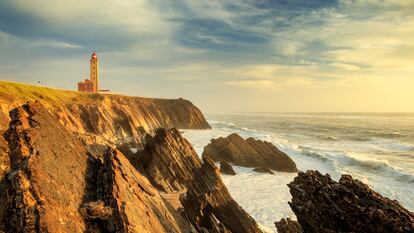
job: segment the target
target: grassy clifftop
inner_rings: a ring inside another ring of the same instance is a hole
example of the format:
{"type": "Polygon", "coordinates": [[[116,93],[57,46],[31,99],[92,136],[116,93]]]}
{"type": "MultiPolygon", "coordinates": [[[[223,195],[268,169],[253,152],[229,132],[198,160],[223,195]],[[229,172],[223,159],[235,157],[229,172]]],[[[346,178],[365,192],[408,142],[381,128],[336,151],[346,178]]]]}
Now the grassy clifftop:
{"type": "Polygon", "coordinates": [[[3,81],[0,81],[0,130],[7,130],[10,119],[8,115],[10,110],[19,106],[29,101],[38,101],[60,119],[61,123],[72,130],[83,134],[94,135],[109,141],[114,138],[123,138],[127,141],[130,138],[138,135],[140,130],[145,129],[148,133],[160,127],[167,128],[177,127],[175,128],[205,129],[210,127],[200,110],[189,101],[184,99],[159,99],[108,94],[93,94],[74,91],[63,90],[3,81]]]}

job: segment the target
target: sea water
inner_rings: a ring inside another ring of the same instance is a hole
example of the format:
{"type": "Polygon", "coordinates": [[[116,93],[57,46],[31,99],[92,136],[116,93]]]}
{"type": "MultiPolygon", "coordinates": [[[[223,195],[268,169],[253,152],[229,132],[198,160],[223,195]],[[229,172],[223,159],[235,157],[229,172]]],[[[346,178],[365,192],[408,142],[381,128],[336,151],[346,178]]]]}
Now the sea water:
{"type": "MultiPolygon", "coordinates": [[[[271,142],[281,150],[288,154],[295,162],[300,170],[305,171],[310,169],[317,170],[324,174],[329,173],[333,179],[338,180],[342,174],[349,174],[367,184],[386,197],[397,200],[410,211],[414,211],[414,114],[408,114],[316,113],[248,113],[250,114],[207,115],[213,130],[185,130],[184,135],[193,145],[200,157],[204,148],[212,138],[225,137],[232,133],[237,133],[245,138],[250,137],[271,142]]],[[[251,168],[234,166],[237,176],[222,175],[223,180],[233,197],[258,223],[266,232],[276,232],[274,221],[288,217],[296,219],[287,202],[292,198],[286,185],[297,175],[292,173],[278,172],[273,175],[253,172],[251,168]]]]}

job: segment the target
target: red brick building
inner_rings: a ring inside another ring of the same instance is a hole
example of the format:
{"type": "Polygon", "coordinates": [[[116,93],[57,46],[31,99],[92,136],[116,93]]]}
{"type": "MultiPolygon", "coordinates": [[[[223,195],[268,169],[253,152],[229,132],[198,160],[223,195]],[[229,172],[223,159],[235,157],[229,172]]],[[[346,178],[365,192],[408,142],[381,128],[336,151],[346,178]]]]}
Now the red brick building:
{"type": "Polygon", "coordinates": [[[99,91],[99,82],[98,63],[98,58],[96,53],[95,52],[91,55],[90,66],[90,79],[86,79],[81,81],[82,82],[78,82],[78,91],[93,93],[98,93],[99,91]]]}
{"type": "Polygon", "coordinates": [[[79,82],[78,83],[78,91],[94,93],[94,83],[88,79],[86,79],[79,82]]]}

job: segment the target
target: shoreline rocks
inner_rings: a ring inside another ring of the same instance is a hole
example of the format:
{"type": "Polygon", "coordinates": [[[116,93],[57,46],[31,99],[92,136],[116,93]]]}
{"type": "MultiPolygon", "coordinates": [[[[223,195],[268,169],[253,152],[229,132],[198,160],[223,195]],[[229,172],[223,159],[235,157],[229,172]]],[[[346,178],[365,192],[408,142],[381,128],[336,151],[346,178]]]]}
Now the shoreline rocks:
{"type": "Polygon", "coordinates": [[[208,157],[214,161],[224,161],[239,166],[258,168],[277,171],[290,172],[296,172],[298,171],[295,163],[289,156],[275,147],[275,146],[268,142],[249,138],[245,140],[237,134],[233,133],[225,138],[221,137],[216,139],[212,139],[210,143],[204,148],[203,155],[204,156],[208,157]]]}
{"type": "Polygon", "coordinates": [[[263,167],[257,167],[252,170],[259,173],[268,173],[273,175],[274,173],[269,168],[263,167]]]}
{"type": "MultiPolygon", "coordinates": [[[[338,182],[332,180],[328,174],[323,175],[317,171],[300,172],[292,182],[288,184],[293,199],[288,203],[297,217],[297,220],[304,232],[318,232],[322,233],[343,232],[375,232],[379,233],[396,232],[414,232],[414,214],[402,206],[395,200],[391,200],[381,195],[373,190],[367,185],[353,178],[349,175],[343,175],[338,182]]],[[[292,228],[296,223],[283,220],[275,225],[288,229],[292,228]],[[286,225],[292,225],[287,228],[286,225]]]]}
{"type": "Polygon", "coordinates": [[[220,161],[220,171],[222,174],[231,175],[236,175],[236,173],[233,168],[230,164],[224,161],[220,161]]]}

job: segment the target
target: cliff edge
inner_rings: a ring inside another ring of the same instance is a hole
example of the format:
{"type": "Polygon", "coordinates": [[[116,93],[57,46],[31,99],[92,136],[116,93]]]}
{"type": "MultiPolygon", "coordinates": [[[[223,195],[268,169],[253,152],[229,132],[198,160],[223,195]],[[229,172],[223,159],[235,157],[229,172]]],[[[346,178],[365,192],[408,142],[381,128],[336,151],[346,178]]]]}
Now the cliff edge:
{"type": "Polygon", "coordinates": [[[93,94],[80,92],[61,90],[43,87],[0,81],[0,130],[6,130],[9,125],[10,118],[8,114],[10,110],[22,105],[28,101],[38,101],[47,109],[69,130],[77,133],[86,138],[89,144],[105,145],[109,144],[117,146],[126,143],[130,144],[130,147],[136,147],[141,144],[140,139],[148,132],[150,133],[159,128],[200,129],[209,129],[211,128],[200,110],[189,101],[184,99],[161,99],[138,97],[133,97],[109,94],[93,94]]]}

